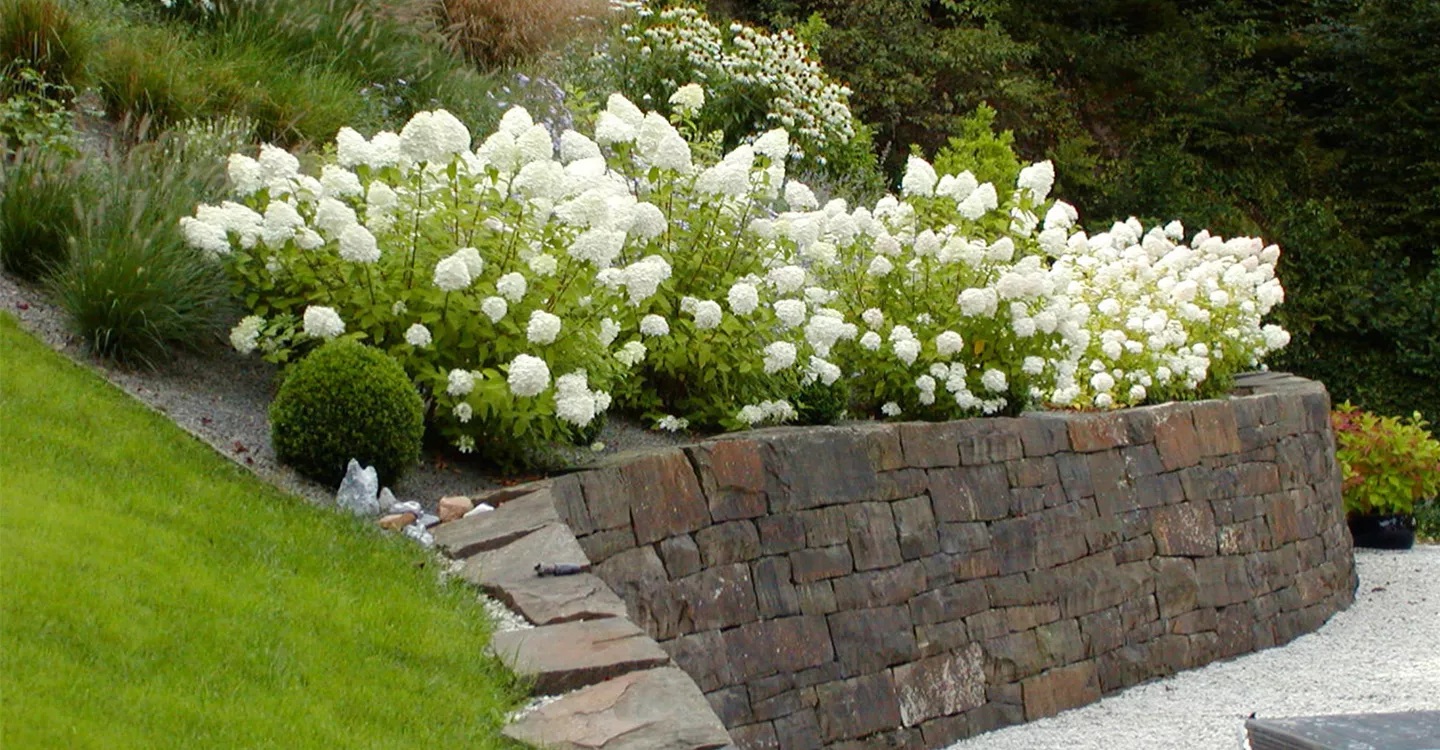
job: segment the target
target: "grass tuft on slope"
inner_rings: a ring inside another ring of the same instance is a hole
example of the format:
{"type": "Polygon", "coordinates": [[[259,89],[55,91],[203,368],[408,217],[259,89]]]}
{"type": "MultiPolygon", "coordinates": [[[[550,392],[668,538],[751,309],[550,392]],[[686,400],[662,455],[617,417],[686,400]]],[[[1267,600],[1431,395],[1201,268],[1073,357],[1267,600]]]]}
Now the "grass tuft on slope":
{"type": "Polygon", "coordinates": [[[0,746],[8,748],[248,747],[299,748],[510,747],[497,731],[522,694],[513,677],[483,653],[490,627],[473,595],[457,585],[439,586],[429,555],[404,540],[380,537],[368,524],[314,507],[253,478],[171,424],[21,331],[10,315],[0,313],[0,746]]]}

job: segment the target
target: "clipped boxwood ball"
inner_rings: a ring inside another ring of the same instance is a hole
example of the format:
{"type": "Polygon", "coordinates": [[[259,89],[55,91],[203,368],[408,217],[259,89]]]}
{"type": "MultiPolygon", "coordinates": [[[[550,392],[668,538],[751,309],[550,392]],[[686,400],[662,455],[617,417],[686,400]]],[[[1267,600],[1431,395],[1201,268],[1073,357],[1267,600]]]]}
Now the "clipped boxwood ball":
{"type": "Polygon", "coordinates": [[[303,474],[332,486],[339,485],[351,457],[376,468],[382,484],[391,485],[419,458],[424,427],[422,401],[400,364],[387,354],[353,340],[340,339],[321,346],[293,367],[270,407],[273,442],[278,458],[303,474]]]}

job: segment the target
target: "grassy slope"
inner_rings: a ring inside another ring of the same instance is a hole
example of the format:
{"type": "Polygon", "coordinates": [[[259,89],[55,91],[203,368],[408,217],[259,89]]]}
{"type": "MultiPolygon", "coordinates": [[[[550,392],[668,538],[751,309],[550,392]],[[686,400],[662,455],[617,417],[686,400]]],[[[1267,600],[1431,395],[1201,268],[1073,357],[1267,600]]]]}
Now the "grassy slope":
{"type": "Polygon", "coordinates": [[[0,670],[0,745],[6,748],[243,747],[502,747],[497,728],[518,694],[509,676],[481,652],[489,628],[472,594],[438,585],[427,555],[404,540],[382,538],[361,523],[311,506],[261,483],[91,374],[58,356],[18,329],[13,318],[0,313],[0,670]]]}

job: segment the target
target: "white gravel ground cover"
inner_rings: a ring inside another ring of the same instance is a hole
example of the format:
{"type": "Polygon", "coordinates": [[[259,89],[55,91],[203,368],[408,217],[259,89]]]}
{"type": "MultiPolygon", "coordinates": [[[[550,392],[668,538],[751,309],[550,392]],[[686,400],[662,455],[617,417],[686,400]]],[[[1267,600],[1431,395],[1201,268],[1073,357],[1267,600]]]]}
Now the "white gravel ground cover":
{"type": "Polygon", "coordinates": [[[1360,584],[1352,607],[1335,615],[1322,629],[1281,646],[1137,686],[1087,706],[1050,718],[985,734],[954,744],[950,750],[1032,750],[1051,747],[1072,750],[1214,750],[1242,748],[1244,722],[1252,713],[1264,718],[1353,713],[1440,709],[1440,546],[1428,545],[1405,552],[1355,551],[1360,584]]]}

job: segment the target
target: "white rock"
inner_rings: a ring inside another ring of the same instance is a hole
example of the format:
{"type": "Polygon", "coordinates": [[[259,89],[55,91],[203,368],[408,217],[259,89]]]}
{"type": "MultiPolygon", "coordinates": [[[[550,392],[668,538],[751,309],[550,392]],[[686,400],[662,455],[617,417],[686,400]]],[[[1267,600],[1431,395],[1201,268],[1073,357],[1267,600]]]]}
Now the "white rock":
{"type": "Polygon", "coordinates": [[[390,507],[388,512],[393,514],[406,513],[412,513],[418,518],[424,514],[421,504],[417,501],[405,501],[396,503],[390,507]]]}
{"type": "Polygon", "coordinates": [[[435,541],[433,536],[420,521],[415,522],[403,528],[403,532],[406,536],[416,541],[424,547],[429,548],[435,546],[435,541]]]}
{"type": "Polygon", "coordinates": [[[378,498],[381,513],[390,513],[394,511],[390,510],[398,503],[397,499],[390,489],[387,487],[381,489],[378,498]]]}
{"type": "Polygon", "coordinates": [[[378,498],[379,488],[378,476],[374,467],[361,467],[357,460],[351,459],[347,467],[347,472],[338,489],[336,498],[337,506],[358,516],[378,516],[381,508],[378,498]]]}
{"type": "Polygon", "coordinates": [[[480,513],[493,511],[494,507],[487,503],[479,503],[471,510],[464,514],[464,517],[470,517],[480,513]]]}

